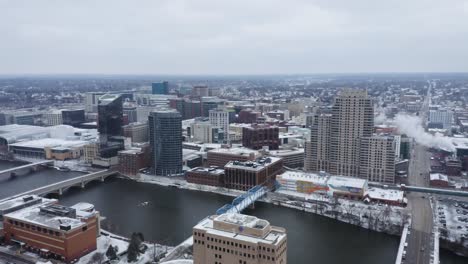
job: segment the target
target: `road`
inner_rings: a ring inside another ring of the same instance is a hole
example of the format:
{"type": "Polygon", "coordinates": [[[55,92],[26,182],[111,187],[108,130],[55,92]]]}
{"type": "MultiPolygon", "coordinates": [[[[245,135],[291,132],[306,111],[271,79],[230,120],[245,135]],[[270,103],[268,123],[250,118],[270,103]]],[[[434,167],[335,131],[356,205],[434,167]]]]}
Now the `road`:
{"type": "MultiPolygon", "coordinates": [[[[431,235],[433,227],[433,222],[432,209],[428,197],[425,197],[425,194],[415,193],[409,193],[407,196],[411,209],[412,217],[412,225],[411,232],[408,238],[408,242],[407,255],[405,263],[418,264],[426,264],[430,263],[430,254],[432,250],[431,239],[431,235]]],[[[429,187],[430,158],[430,155],[427,151],[426,147],[415,143],[413,147],[412,154],[410,161],[408,180],[409,185],[421,187],[429,187]]],[[[427,95],[419,116],[425,121],[430,99],[430,88],[427,95]]]]}

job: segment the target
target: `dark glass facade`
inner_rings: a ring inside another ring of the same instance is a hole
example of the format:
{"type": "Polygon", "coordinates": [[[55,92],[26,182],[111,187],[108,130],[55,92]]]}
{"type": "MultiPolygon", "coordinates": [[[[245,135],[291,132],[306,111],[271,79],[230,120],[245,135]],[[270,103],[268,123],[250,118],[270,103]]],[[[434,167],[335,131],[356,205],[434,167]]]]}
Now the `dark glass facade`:
{"type": "Polygon", "coordinates": [[[152,94],[168,94],[169,92],[169,85],[167,81],[163,82],[152,83],[152,94]]]}
{"type": "Polygon", "coordinates": [[[166,176],[177,175],[182,173],[182,124],[182,118],[179,112],[175,111],[158,111],[150,113],[149,118],[150,139],[151,151],[151,165],[153,174],[157,175],[166,176]]]}
{"type": "Polygon", "coordinates": [[[80,124],[85,122],[85,113],[84,109],[81,109],[77,110],[62,110],[62,117],[63,123],[64,125],[77,126],[80,124]]]}
{"type": "Polygon", "coordinates": [[[106,94],[99,98],[98,111],[98,126],[100,145],[100,157],[107,158],[117,156],[118,152],[119,151],[124,149],[124,141],[122,129],[123,123],[123,115],[122,98],[120,95],[110,94],[106,94]]]}

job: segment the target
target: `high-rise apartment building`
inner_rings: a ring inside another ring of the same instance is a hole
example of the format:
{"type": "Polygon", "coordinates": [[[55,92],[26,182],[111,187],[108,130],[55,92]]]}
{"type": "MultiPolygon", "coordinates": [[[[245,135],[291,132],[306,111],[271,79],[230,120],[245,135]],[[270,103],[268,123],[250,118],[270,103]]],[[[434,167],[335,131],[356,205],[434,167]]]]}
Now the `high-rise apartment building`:
{"type": "Polygon", "coordinates": [[[304,164],[306,170],[315,171],[330,171],[330,136],[331,120],[332,114],[316,114],[314,118],[310,119],[312,120],[310,126],[311,134],[310,141],[305,142],[305,152],[306,157],[310,157],[305,159],[304,164]]]}
{"type": "Polygon", "coordinates": [[[157,175],[166,176],[177,175],[182,173],[182,118],[179,112],[172,110],[158,110],[160,111],[151,112],[149,118],[149,134],[151,149],[151,165],[153,174],[157,175]]]}
{"type": "Polygon", "coordinates": [[[373,135],[374,118],[372,101],[365,90],[353,90],[347,89],[340,92],[336,98],[331,113],[317,113],[311,120],[311,140],[305,144],[305,170],[318,172],[323,171],[336,175],[359,177],[374,181],[394,183],[395,142],[392,138],[387,140],[373,135]]]}
{"type": "Polygon", "coordinates": [[[213,109],[209,111],[209,120],[211,124],[215,127],[223,129],[224,135],[224,143],[228,143],[229,141],[229,113],[227,110],[223,109],[213,109]]]}
{"type": "Polygon", "coordinates": [[[359,172],[359,177],[372,181],[377,182],[394,183],[395,175],[395,146],[396,142],[394,138],[390,136],[374,136],[361,138],[359,172]]]}
{"type": "Polygon", "coordinates": [[[124,142],[122,130],[123,122],[123,116],[122,97],[117,94],[105,94],[99,98],[98,111],[98,127],[100,147],[100,156],[104,158],[108,158],[117,156],[117,153],[124,148],[124,142]]]}
{"type": "Polygon", "coordinates": [[[284,228],[273,226],[267,221],[253,216],[238,214],[223,214],[218,216],[212,216],[205,219],[196,225],[193,229],[193,250],[194,264],[206,264],[208,263],[221,264],[287,264],[287,234],[284,228]]]}
{"type": "Polygon", "coordinates": [[[355,90],[347,89],[341,91],[335,100],[332,112],[330,127],[330,173],[337,175],[350,176],[355,176],[359,175],[360,140],[364,137],[370,137],[373,133],[374,117],[372,100],[368,96],[366,90],[355,90]]]}

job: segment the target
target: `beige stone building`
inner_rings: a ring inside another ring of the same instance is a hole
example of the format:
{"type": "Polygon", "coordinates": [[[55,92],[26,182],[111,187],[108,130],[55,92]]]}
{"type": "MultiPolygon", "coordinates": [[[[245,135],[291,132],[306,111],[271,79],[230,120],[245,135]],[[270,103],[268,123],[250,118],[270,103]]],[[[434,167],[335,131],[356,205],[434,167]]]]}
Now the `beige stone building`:
{"type": "Polygon", "coordinates": [[[331,113],[324,114],[316,113],[311,121],[311,140],[305,144],[305,157],[304,166],[305,170],[314,172],[325,171],[333,175],[360,177],[372,181],[394,183],[395,167],[395,144],[393,138],[383,139],[374,135],[374,115],[372,99],[367,94],[366,90],[356,90],[346,89],[341,91],[336,98],[331,113]]]}
{"type": "Polygon", "coordinates": [[[197,224],[193,229],[193,246],[194,264],[287,264],[287,239],[286,230],[283,228],[272,226],[268,221],[251,216],[239,214],[224,214],[222,215],[209,217],[197,224]]]}

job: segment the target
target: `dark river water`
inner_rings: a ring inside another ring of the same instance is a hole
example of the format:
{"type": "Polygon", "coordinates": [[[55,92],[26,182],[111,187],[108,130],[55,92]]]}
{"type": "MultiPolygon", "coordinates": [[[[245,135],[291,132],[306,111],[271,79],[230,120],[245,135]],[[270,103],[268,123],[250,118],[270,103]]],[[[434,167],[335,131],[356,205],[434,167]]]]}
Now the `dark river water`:
{"type": "MultiPolygon", "coordinates": [[[[78,202],[90,202],[107,218],[102,224],[103,228],[124,236],[128,236],[133,232],[143,232],[146,241],[153,241],[163,244],[176,245],[191,235],[191,229],[200,220],[216,211],[219,207],[231,201],[230,197],[215,194],[184,190],[136,182],[123,179],[109,178],[103,183],[96,182],[88,184],[85,189],[77,188],[71,188],[60,197],[60,203],[67,205],[72,205],[78,202]],[[143,207],[142,202],[149,202],[143,207]]],[[[304,212],[263,203],[257,203],[254,210],[249,209],[244,212],[267,220],[274,225],[286,228],[288,233],[288,263],[299,264],[319,263],[324,264],[347,263],[372,264],[393,264],[398,250],[399,237],[393,236],[371,231],[335,221],[331,219],[304,212]]],[[[50,169],[6,180],[0,179],[0,198],[65,179],[73,177],[80,173],[62,172],[50,169]]],[[[441,264],[467,264],[468,259],[457,256],[447,251],[441,251],[441,264]]],[[[0,169],[6,169],[8,164],[0,162],[0,169]]]]}

